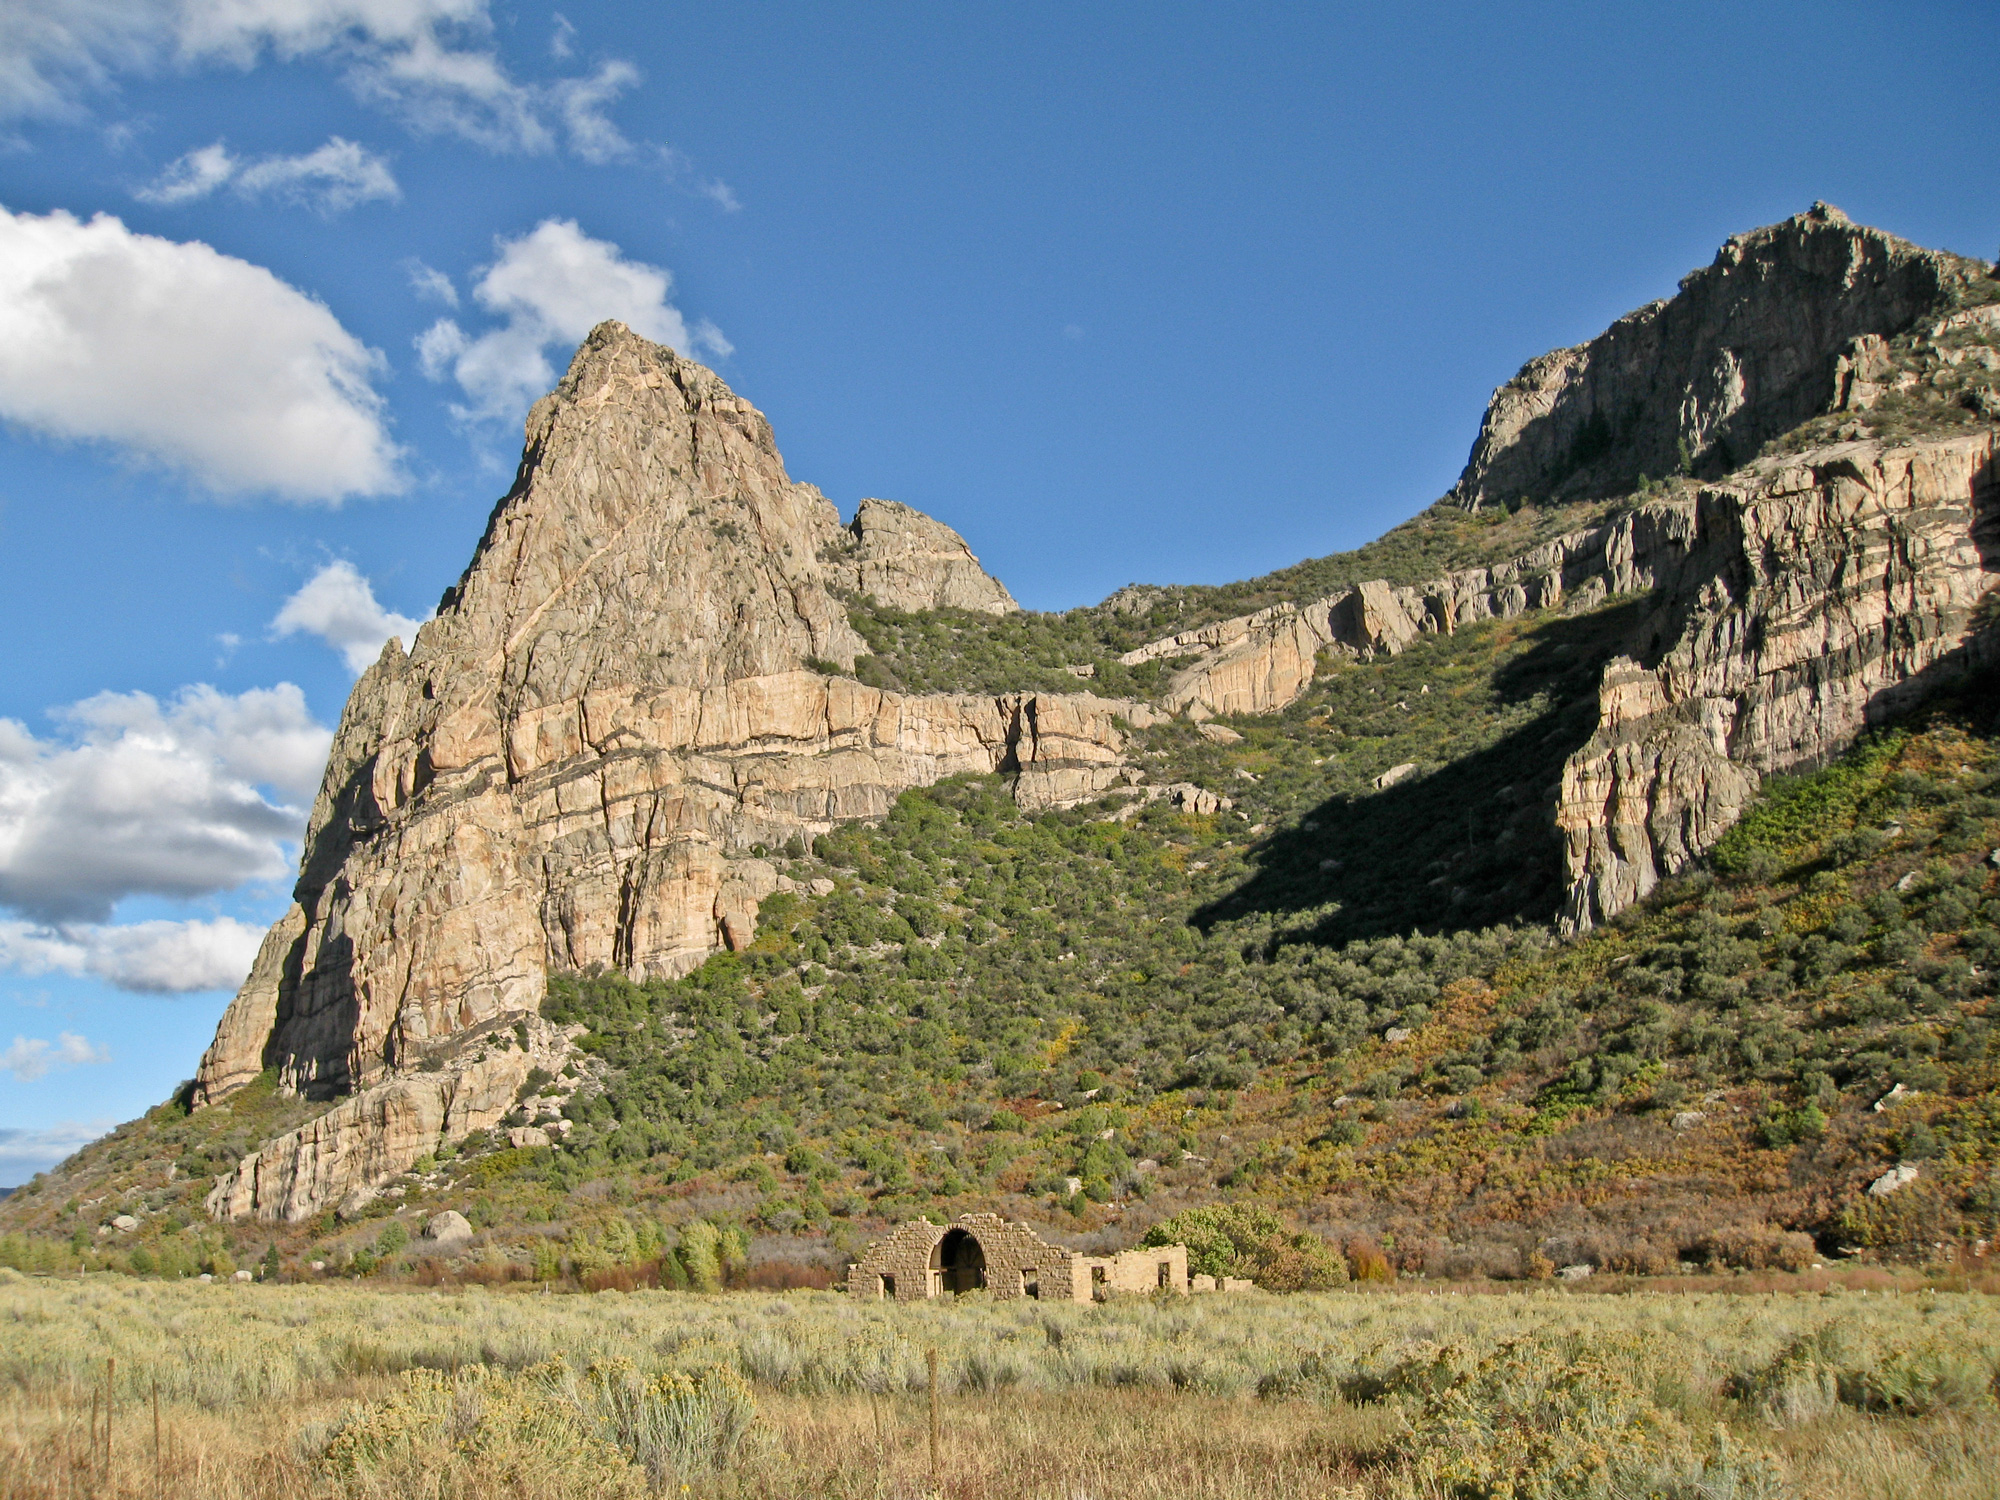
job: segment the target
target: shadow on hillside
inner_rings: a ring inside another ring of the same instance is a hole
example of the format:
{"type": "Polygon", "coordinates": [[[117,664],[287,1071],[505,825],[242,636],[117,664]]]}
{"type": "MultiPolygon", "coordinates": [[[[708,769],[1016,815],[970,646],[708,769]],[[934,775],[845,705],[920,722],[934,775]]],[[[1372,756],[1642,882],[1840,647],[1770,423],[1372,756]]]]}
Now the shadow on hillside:
{"type": "Polygon", "coordinates": [[[1553,811],[1562,765],[1589,737],[1597,724],[1597,687],[1604,662],[1629,648],[1649,601],[1642,597],[1583,617],[1555,619],[1534,629],[1534,645],[1501,668],[1494,683],[1503,701],[1518,704],[1544,693],[1552,707],[1488,747],[1379,792],[1331,797],[1264,842],[1253,855],[1258,871],[1233,891],[1198,911],[1193,920],[1202,927],[1261,913],[1283,918],[1337,904],[1337,909],[1285,934],[1282,940],[1327,943],[1416,931],[1437,932],[1551,918],[1560,903],[1564,881],[1553,811]]]}

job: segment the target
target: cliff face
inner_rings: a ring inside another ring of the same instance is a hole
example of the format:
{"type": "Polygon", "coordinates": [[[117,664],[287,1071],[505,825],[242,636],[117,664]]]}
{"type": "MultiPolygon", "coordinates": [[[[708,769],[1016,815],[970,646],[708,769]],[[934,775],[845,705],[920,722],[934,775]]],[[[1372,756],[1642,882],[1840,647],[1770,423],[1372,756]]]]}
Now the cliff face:
{"type": "Polygon", "coordinates": [[[210,1101],[273,1066],[288,1089],[327,1098],[398,1072],[415,1053],[500,1016],[535,1012],[549,967],[615,966],[638,978],[684,973],[721,946],[748,942],[758,902],[785,882],[764,853],[854,818],[881,816],[901,790],[964,771],[1014,772],[1023,804],[1046,807],[1097,793],[1120,776],[1121,728],[1145,709],[1088,696],[900,697],[806,669],[808,663],[851,664],[860,647],[836,591],[872,589],[907,607],[1014,608],[950,529],[903,507],[873,501],[848,532],[820,493],[788,479],[764,418],[703,368],[608,324],[591,334],[558,390],[533,408],[517,482],[496,509],[471,564],[406,657],[393,639],[352,691],[309,826],[295,908],[278,924],[201,1065],[195,1094],[210,1101]]]}
{"type": "Polygon", "coordinates": [[[1843,356],[1852,357],[1854,341],[1896,334],[1930,308],[1965,262],[1850,222],[1839,210],[1818,203],[1805,214],[1726,242],[1711,265],[1687,276],[1676,296],[1634,311],[1587,344],[1539,356],[1494,394],[1469,462],[1451,495],[1463,507],[1620,492],[1642,473],[1663,477],[1690,465],[1697,474],[1720,474],[1751,458],[1763,443],[1833,405],[1843,356]]]}
{"type": "Polygon", "coordinates": [[[2000,656],[2000,637],[1980,610],[2000,568],[2000,507],[1995,434],[1987,431],[1898,447],[1858,442],[1754,464],[1725,484],[1703,488],[1695,505],[1692,546],[1658,591],[1635,658],[1614,660],[1603,672],[1598,732],[1565,766],[1557,811],[1571,884],[1563,920],[1578,930],[1626,907],[1709,848],[1740,814],[1764,774],[1820,764],[1847,747],[1862,729],[1897,714],[1925,693],[2000,656]]]}
{"type": "Polygon", "coordinates": [[[985,573],[961,537],[949,528],[908,506],[881,499],[863,499],[849,528],[855,542],[844,569],[852,593],[870,596],[881,606],[908,611],[948,608],[995,615],[1017,612],[1019,607],[1002,583],[985,573]]]}
{"type": "MultiPolygon", "coordinates": [[[[1124,663],[1175,662],[1155,705],[1076,694],[918,695],[879,691],[842,674],[864,649],[841,600],[1002,616],[1019,608],[951,529],[894,502],[867,500],[847,528],[820,492],[788,478],[765,419],[708,371],[611,323],[592,332],[558,389],[531,411],[521,466],[468,567],[406,656],[393,639],[352,691],[310,821],[294,906],[273,929],[201,1064],[194,1096],[210,1103],[273,1067],[288,1091],[343,1103],[240,1163],[208,1200],[217,1215],[298,1218],[367,1193],[450,1137],[500,1121],[532,1068],[558,1072],[570,1043],[535,1019],[552,967],[672,977],[752,938],[759,903],[789,883],[774,852],[851,820],[880,818],[902,791],[960,773],[1007,773],[1024,808],[1070,806],[1142,779],[1127,763],[1127,735],[1161,716],[1268,715],[1308,688],[1321,653],[1396,654],[1424,634],[1647,590],[1652,601],[1629,651],[1602,672],[1596,734],[1568,760],[1546,819],[1563,838],[1571,929],[1602,921],[1712,846],[1770,772],[1823,762],[1860,732],[1996,650],[1984,605],[1995,566],[2000,320],[1984,305],[1914,328],[1969,266],[1815,210],[1727,244],[1715,264],[1589,344],[1543,357],[1496,395],[1455,498],[1465,506],[1602,491],[1638,473],[1735,466],[1506,560],[1402,587],[1377,580],[1200,627],[1129,651],[1124,663]],[[1768,438],[1819,416],[1808,451],[1738,463],[1768,438]]],[[[1212,791],[1180,783],[1154,792],[1200,814],[1226,806],[1212,791]]]]}
{"type": "Polygon", "coordinates": [[[1170,676],[1160,701],[1165,711],[1202,719],[1221,714],[1264,714],[1283,709],[1310,685],[1321,651],[1398,654],[1422,633],[1447,633],[1485,620],[1509,618],[1566,603],[1586,607],[1609,596],[1651,587],[1663,566],[1674,566],[1692,538],[1692,509],[1684,504],[1645,505],[1602,525],[1568,534],[1494,567],[1461,570],[1424,583],[1398,587],[1378,579],[1301,605],[1280,605],[1189,631],[1133,650],[1120,659],[1129,666],[1156,659],[1189,659],[1170,676]]]}

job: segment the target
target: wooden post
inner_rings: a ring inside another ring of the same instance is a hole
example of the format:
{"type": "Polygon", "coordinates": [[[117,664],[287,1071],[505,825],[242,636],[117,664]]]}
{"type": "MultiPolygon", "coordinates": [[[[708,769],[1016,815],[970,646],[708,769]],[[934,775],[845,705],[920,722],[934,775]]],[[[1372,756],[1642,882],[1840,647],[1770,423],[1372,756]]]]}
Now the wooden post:
{"type": "Polygon", "coordinates": [[[157,1376],[153,1378],[152,1386],[153,1453],[157,1494],[164,1500],[165,1491],[162,1449],[162,1434],[157,1376]]]}
{"type": "Polygon", "coordinates": [[[875,1441],[875,1463],[877,1478],[876,1491],[878,1498],[886,1492],[887,1455],[884,1426],[879,1395],[871,1389],[870,1394],[871,1414],[873,1418],[875,1441]]]}
{"type": "Polygon", "coordinates": [[[932,1347],[927,1352],[930,1400],[930,1425],[929,1429],[932,1487],[934,1494],[942,1494],[941,1457],[939,1358],[936,1348],[932,1347]]]}
{"type": "Polygon", "coordinates": [[[108,1357],[106,1363],[105,1406],[104,1449],[104,1473],[108,1482],[111,1469],[112,1455],[113,1382],[115,1371],[115,1358],[108,1357]]]}
{"type": "Polygon", "coordinates": [[[99,1445],[99,1410],[101,1394],[93,1384],[91,1395],[91,1402],[88,1453],[87,1461],[91,1467],[95,1467],[98,1459],[99,1445]]]}

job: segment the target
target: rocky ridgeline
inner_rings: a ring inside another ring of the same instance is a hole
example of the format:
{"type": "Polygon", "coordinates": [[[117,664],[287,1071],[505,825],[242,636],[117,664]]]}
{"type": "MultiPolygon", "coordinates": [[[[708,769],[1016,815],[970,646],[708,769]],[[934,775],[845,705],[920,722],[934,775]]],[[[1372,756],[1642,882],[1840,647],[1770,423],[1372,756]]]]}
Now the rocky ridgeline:
{"type": "Polygon", "coordinates": [[[1191,630],[1141,647],[1120,658],[1125,664],[1193,657],[1171,675],[1160,701],[1163,709],[1201,720],[1219,715],[1272,713],[1294,701],[1311,682],[1322,650],[1359,655],[1398,654],[1424,633],[1446,633],[1487,620],[1508,618],[1566,603],[1583,608],[1614,595],[1651,587],[1661,562],[1680,557],[1692,540],[1693,512],[1689,504],[1662,503],[1640,507],[1601,526],[1572,532],[1498,566],[1457,571],[1437,580],[1399,588],[1382,581],[1365,582],[1303,605],[1284,604],[1191,630]]]}
{"type": "Polygon", "coordinates": [[[1685,469],[1716,477],[1753,458],[1763,444],[1829,408],[1836,362],[1860,340],[1894,336],[1934,308],[1951,285],[1985,267],[1852,223],[1838,209],[1817,203],[1807,213],[1726,242],[1710,265],[1686,276],[1677,295],[1634,311],[1586,344],[1539,356],[1494,394],[1453,499],[1467,508],[1628,492],[1641,473],[1659,477],[1685,469]]]}
{"type": "MultiPolygon", "coordinates": [[[[867,500],[848,528],[818,490],[789,480],[765,419],[707,370],[609,323],[589,336],[559,388],[530,412],[521,467],[466,571],[406,656],[393,639],[352,691],[310,821],[294,906],[273,929],[202,1062],[194,1098],[210,1103],[271,1068],[287,1091],[345,1102],[245,1159],[209,1198],[217,1215],[298,1218],[365,1195],[445,1141],[501,1119],[532,1068],[558,1072],[569,1042],[534,1019],[552,968],[614,967],[636,978],[678,975],[752,936],[759,903],[788,882],[770,853],[850,820],[881,817],[903,790],[966,772],[1009,773],[1024,807],[1070,806],[1143,779],[1126,764],[1127,736],[1162,714],[1204,718],[1281,710],[1309,685],[1322,652],[1399,653],[1422,634],[1648,590],[1653,603],[1629,652],[1603,670],[1597,733],[1567,763],[1551,818],[1566,840],[1571,927],[1600,921],[1709,848],[1769,772],[1820,762],[1877,720],[1991,652],[1980,609],[1993,567],[1995,323],[1984,309],[1918,328],[1949,287],[1986,268],[1904,244],[1822,207],[1725,245],[1715,264],[1589,344],[1537,359],[1495,396],[1455,496],[1463,505],[1612,493],[1639,473],[1726,470],[1502,563],[1403,588],[1375,581],[1151,642],[1124,661],[1180,660],[1156,705],[1076,695],[902,695],[845,676],[863,649],[841,599],[1002,615],[1018,607],[952,530],[904,506],[867,500]],[[1891,434],[1866,424],[1917,389],[1950,398],[1971,430],[1891,434]],[[1800,454],[1738,461],[1809,418],[1854,423],[1800,454]]],[[[1220,804],[1212,792],[1181,785],[1160,791],[1195,811],[1220,804]]]]}
{"type": "Polygon", "coordinates": [[[493,514],[471,564],[406,655],[393,638],[350,695],[309,824],[294,905],[274,928],[199,1067],[194,1098],[210,1103],[273,1067],[285,1089],[318,1098],[361,1092],[332,1115],[245,1163],[216,1193],[220,1213],[299,1216],[408,1165],[436,1143],[395,1120],[473,1120],[408,1070],[498,1020],[536,1014],[550,967],[616,966],[638,978],[685,973],[719,948],[748,942],[759,902],[785,883],[765,851],[886,811],[900,791],[961,772],[1011,772],[1023,805],[1046,808],[1094,796],[1122,778],[1123,724],[1148,721],[1147,708],[1083,694],[909,697],[876,691],[838,674],[862,650],[839,596],[864,591],[897,608],[1016,608],[951,529],[888,501],[866,504],[849,529],[819,491],[788,478],[764,418],[704,368],[609,323],[592,332],[558,389],[531,411],[518,478],[493,514]]]}

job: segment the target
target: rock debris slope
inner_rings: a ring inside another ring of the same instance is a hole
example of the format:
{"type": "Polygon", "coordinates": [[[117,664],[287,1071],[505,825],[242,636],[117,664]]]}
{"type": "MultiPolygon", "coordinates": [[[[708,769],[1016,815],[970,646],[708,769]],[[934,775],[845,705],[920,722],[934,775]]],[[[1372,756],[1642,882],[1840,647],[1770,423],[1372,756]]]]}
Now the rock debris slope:
{"type": "MultiPolygon", "coordinates": [[[[1631,493],[1603,518],[1514,557],[1414,584],[1369,581],[1180,632],[1126,653],[1125,664],[1172,663],[1154,705],[1076,694],[912,695],[876,690],[848,675],[865,649],[842,600],[1004,619],[1019,607],[951,529],[894,502],[867,500],[847,528],[820,492],[788,478],[764,418],[707,370],[609,323],[591,333],[558,389],[531,411],[521,466],[468,567],[406,656],[393,639],[352,691],[310,821],[294,906],[273,929],[202,1062],[194,1098],[213,1102],[270,1068],[287,1091],[345,1103],[238,1164],[209,1199],[218,1215],[299,1218],[368,1191],[446,1138],[499,1120],[530,1068],[554,1069],[570,1044],[535,1018],[550,970],[610,966],[637,978],[678,975],[752,936],[759,902],[788,884],[772,853],[849,820],[881,817],[901,791],[962,772],[1007,772],[1024,807],[1070,806],[1142,779],[1126,762],[1129,736],[1162,716],[1269,715],[1299,698],[1327,653],[1399,653],[1423,633],[1647,591],[1639,634],[1602,672],[1595,734],[1568,759],[1545,817],[1563,843],[1574,929],[1618,911],[1714,844],[1767,773],[1821,762],[1933,684],[1990,658],[2000,322],[1988,304],[1926,320],[1986,267],[1908,245],[1822,206],[1730,243],[1673,298],[1634,312],[1592,343],[1536,359],[1495,395],[1453,500],[1464,507],[1631,493]],[[1868,427],[1919,395],[1949,405],[1953,430],[1868,427]],[[1676,472],[1664,497],[1637,478],[1676,472]]],[[[1215,793],[1188,785],[1176,805],[1222,806],[1215,793]]]]}

